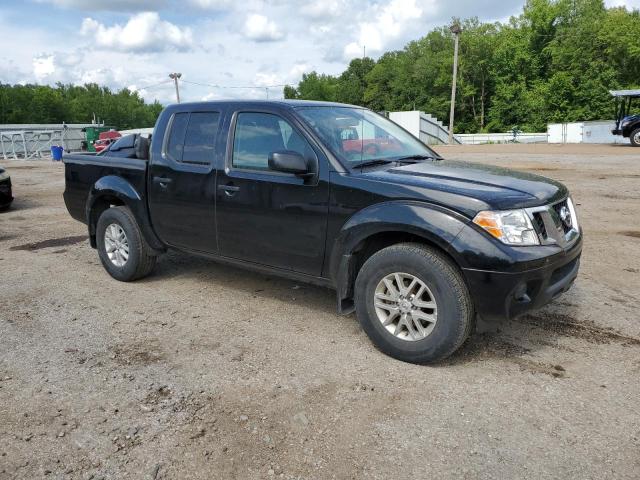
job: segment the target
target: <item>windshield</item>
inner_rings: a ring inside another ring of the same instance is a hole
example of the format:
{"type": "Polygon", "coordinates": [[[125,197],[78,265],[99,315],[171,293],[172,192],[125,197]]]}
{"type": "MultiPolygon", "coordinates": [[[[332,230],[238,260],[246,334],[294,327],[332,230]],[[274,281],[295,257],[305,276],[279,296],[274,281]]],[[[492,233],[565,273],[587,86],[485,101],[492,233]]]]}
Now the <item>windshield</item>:
{"type": "Polygon", "coordinates": [[[429,157],[440,158],[434,152],[409,133],[387,119],[369,110],[359,108],[343,107],[300,107],[296,110],[314,130],[331,150],[345,165],[353,167],[366,162],[377,160],[387,160],[391,161],[409,157],[429,157]]]}

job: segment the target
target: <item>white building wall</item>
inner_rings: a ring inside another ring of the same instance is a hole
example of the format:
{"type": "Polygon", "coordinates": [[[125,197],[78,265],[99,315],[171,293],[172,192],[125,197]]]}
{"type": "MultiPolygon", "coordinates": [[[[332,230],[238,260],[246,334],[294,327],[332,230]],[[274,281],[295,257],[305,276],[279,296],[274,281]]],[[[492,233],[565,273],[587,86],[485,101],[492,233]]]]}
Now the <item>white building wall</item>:
{"type": "Polygon", "coordinates": [[[610,132],[615,126],[614,121],[590,121],[588,122],[578,122],[558,124],[548,124],[549,143],[580,143],[603,144],[629,144],[629,139],[614,135],[610,132]]]}
{"type": "Polygon", "coordinates": [[[406,111],[404,112],[389,112],[389,119],[401,126],[408,131],[417,138],[420,138],[420,133],[421,111],[406,111]]]}
{"type": "MultiPolygon", "coordinates": [[[[389,112],[389,119],[398,124],[407,130],[417,138],[426,144],[444,144],[448,143],[448,131],[438,119],[428,114],[418,111],[409,111],[405,112],[389,112]]],[[[455,137],[455,143],[460,143],[455,137]]]]}

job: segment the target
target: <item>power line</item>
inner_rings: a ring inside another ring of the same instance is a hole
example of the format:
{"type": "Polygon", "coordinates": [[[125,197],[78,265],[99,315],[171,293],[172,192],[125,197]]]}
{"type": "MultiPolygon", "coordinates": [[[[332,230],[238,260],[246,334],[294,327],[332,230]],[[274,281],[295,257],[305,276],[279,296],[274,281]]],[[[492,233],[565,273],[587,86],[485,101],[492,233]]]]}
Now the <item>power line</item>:
{"type": "Polygon", "coordinates": [[[230,85],[206,84],[208,83],[195,82],[186,80],[182,80],[182,82],[200,86],[215,88],[228,89],[255,89],[276,88],[288,86],[288,84],[261,85],[242,86],[230,85]]]}
{"type": "Polygon", "coordinates": [[[166,84],[173,83],[173,80],[166,80],[158,83],[140,87],[135,87],[139,90],[146,90],[160,86],[166,84]]]}

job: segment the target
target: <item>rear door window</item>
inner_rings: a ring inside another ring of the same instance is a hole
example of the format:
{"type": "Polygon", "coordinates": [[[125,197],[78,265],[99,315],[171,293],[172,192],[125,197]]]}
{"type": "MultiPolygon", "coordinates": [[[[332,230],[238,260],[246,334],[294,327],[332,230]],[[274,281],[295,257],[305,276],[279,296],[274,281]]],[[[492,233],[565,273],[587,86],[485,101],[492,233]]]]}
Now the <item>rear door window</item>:
{"type": "Polygon", "coordinates": [[[178,113],[173,116],[171,124],[171,128],[168,139],[166,153],[172,160],[180,162],[183,158],[184,140],[189,117],[189,113],[178,113]]]}
{"type": "Polygon", "coordinates": [[[220,115],[218,112],[193,112],[190,116],[185,136],[182,162],[186,163],[207,164],[212,164],[215,147],[215,141],[218,130],[219,119],[220,115]]]}
{"type": "Polygon", "coordinates": [[[215,142],[219,124],[220,112],[196,112],[190,113],[175,113],[172,121],[167,143],[166,153],[174,161],[183,163],[207,165],[212,163],[215,149],[215,142]]]}

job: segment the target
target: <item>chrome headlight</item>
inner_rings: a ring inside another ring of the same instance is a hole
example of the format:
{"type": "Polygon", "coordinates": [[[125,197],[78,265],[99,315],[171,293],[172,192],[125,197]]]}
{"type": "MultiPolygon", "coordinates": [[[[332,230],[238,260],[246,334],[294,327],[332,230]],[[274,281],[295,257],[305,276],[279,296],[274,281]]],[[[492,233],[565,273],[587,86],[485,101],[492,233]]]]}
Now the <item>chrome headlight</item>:
{"type": "Polygon", "coordinates": [[[528,215],[525,210],[519,209],[518,210],[496,211],[482,211],[477,214],[473,221],[474,223],[505,244],[516,246],[531,246],[540,244],[539,238],[528,215]]]}

